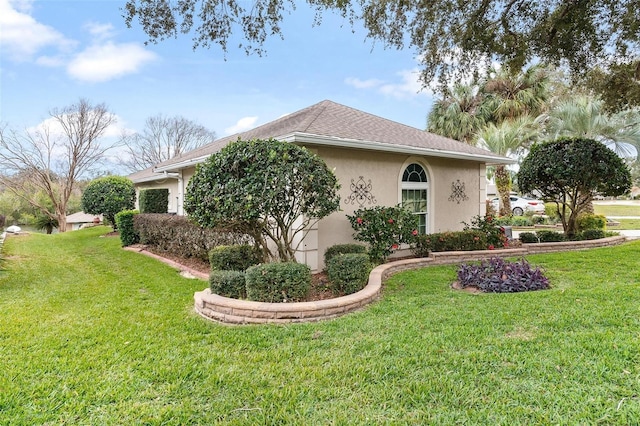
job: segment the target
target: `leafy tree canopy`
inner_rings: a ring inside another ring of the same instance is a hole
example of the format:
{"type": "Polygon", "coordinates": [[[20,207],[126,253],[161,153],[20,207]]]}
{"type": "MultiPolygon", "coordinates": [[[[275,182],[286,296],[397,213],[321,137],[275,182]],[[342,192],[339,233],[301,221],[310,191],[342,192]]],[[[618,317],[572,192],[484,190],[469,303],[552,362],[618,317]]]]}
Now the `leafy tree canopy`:
{"type": "Polygon", "coordinates": [[[597,67],[589,72],[585,77],[583,83],[592,93],[598,96],[603,100],[605,109],[609,112],[613,113],[636,107],[640,107],[640,59],[634,62],[620,63],[613,64],[606,68],[597,67]]]}
{"type": "MultiPolygon", "coordinates": [[[[424,67],[423,80],[429,83],[433,78],[483,70],[490,61],[498,61],[517,69],[535,59],[552,64],[567,64],[575,74],[581,74],[599,63],[614,63],[616,58],[637,56],[640,48],[639,0],[565,0],[531,1],[464,0],[452,1],[439,0],[424,2],[307,0],[308,4],[316,9],[316,24],[324,11],[336,11],[353,22],[361,20],[370,38],[380,40],[387,46],[399,48],[409,47],[415,49],[424,67]]],[[[229,0],[182,0],[175,2],[164,0],[127,0],[123,16],[130,27],[136,19],[153,43],[181,33],[193,33],[194,47],[219,44],[225,52],[233,32],[239,33],[240,45],[248,53],[264,53],[263,45],[269,35],[283,36],[280,25],[285,13],[297,7],[292,0],[255,0],[251,1],[229,0]]]]}
{"type": "Polygon", "coordinates": [[[135,205],[136,194],[133,183],[129,178],[118,176],[107,176],[90,181],[82,195],[82,207],[85,212],[91,214],[102,214],[107,221],[116,229],[115,215],[121,211],[133,209],[135,205]]]}
{"type": "Polygon", "coordinates": [[[593,193],[596,192],[606,196],[618,196],[627,192],[631,186],[631,176],[629,170],[622,159],[603,144],[592,139],[573,138],[571,139],[561,139],[533,146],[529,154],[521,164],[517,177],[520,190],[525,193],[539,192],[545,201],[556,202],[566,235],[575,235],[578,215],[591,203],[593,193]]]}
{"type": "Polygon", "coordinates": [[[304,148],[292,144],[271,140],[238,141],[230,144],[198,166],[195,174],[189,182],[185,197],[185,210],[200,226],[227,229],[245,233],[251,236],[262,251],[265,258],[277,258],[283,261],[295,260],[296,241],[301,241],[310,224],[338,210],[340,199],[338,193],[339,185],[335,176],[321,159],[304,148]],[[274,242],[277,247],[277,256],[269,250],[267,240],[274,242]]]}

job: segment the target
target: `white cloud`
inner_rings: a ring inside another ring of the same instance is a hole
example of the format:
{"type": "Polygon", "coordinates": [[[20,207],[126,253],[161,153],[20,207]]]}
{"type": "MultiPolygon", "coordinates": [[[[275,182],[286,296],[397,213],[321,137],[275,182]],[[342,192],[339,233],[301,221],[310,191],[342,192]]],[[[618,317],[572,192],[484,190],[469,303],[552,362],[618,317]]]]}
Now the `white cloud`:
{"type": "Polygon", "coordinates": [[[420,78],[420,73],[419,69],[415,68],[410,70],[402,70],[396,73],[400,78],[398,82],[386,82],[383,80],[373,78],[365,80],[353,77],[349,77],[345,79],[345,83],[358,89],[365,90],[374,90],[385,95],[399,99],[409,99],[421,96],[428,96],[432,93],[427,89],[423,88],[420,78]]]}
{"type": "Polygon", "coordinates": [[[345,79],[345,83],[358,89],[368,89],[378,87],[384,83],[384,81],[376,79],[361,80],[361,79],[353,77],[349,77],[345,79]]]}
{"type": "Polygon", "coordinates": [[[226,135],[238,133],[253,128],[258,118],[257,116],[247,116],[249,117],[244,117],[238,120],[235,125],[224,129],[226,135]]]}
{"type": "Polygon", "coordinates": [[[97,40],[102,40],[112,38],[115,34],[113,25],[109,23],[104,24],[96,22],[88,22],[82,27],[85,29],[97,40]]]}
{"type": "Polygon", "coordinates": [[[127,43],[117,44],[109,41],[102,44],[96,44],[89,47],[75,56],[67,66],[67,72],[74,78],[82,81],[91,82],[103,82],[129,74],[138,72],[142,66],[156,59],[156,54],[145,49],[137,43],[127,43]]]}
{"type": "Polygon", "coordinates": [[[30,15],[31,1],[20,1],[0,0],[0,43],[5,53],[14,61],[24,61],[28,60],[41,49],[52,47],[63,52],[75,46],[76,42],[67,38],[52,27],[39,23],[30,15]]]}

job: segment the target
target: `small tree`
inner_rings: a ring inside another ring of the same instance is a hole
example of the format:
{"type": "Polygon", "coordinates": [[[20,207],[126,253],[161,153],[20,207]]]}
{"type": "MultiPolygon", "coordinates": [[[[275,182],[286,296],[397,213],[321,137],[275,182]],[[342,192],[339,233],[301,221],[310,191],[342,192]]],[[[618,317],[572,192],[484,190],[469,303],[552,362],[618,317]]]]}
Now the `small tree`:
{"type": "Polygon", "coordinates": [[[338,193],[339,185],[335,176],[321,158],[303,148],[292,144],[271,140],[238,141],[230,144],[199,165],[187,188],[184,209],[195,222],[204,227],[219,228],[247,234],[252,237],[262,252],[264,259],[275,258],[284,261],[295,261],[295,251],[313,223],[337,210],[340,199],[338,193]],[[278,253],[272,253],[267,243],[268,239],[275,244],[278,253]]]}
{"type": "Polygon", "coordinates": [[[115,220],[115,215],[121,211],[126,210],[130,210],[134,208],[136,195],[134,186],[132,181],[126,177],[116,176],[107,176],[93,180],[88,184],[82,196],[82,207],[85,212],[91,214],[102,214],[107,221],[112,225],[115,231],[117,227],[115,220]]]}
{"type": "Polygon", "coordinates": [[[621,158],[603,144],[591,139],[574,138],[572,139],[562,139],[535,145],[522,163],[517,177],[520,190],[525,193],[539,192],[545,201],[555,202],[558,214],[561,218],[565,234],[569,237],[573,237],[577,231],[577,218],[591,202],[593,191],[606,196],[620,196],[631,188],[631,178],[629,170],[621,158]]]}

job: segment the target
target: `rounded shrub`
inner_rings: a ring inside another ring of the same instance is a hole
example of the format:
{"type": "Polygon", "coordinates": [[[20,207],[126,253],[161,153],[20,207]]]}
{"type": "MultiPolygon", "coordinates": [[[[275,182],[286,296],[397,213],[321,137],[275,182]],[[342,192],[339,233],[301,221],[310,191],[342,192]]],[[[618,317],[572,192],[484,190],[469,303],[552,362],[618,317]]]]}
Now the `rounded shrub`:
{"type": "Polygon", "coordinates": [[[289,302],[296,302],[304,299],[309,291],[311,284],[311,273],[308,265],[291,262],[285,262],[283,263],[272,263],[256,265],[248,268],[245,275],[246,281],[247,299],[255,301],[274,303],[289,302]]]}
{"type": "Polygon", "coordinates": [[[327,273],[330,287],[335,294],[351,294],[360,290],[366,286],[372,266],[366,253],[349,253],[332,257],[327,266],[327,273]]]}
{"type": "Polygon", "coordinates": [[[535,233],[529,232],[521,232],[519,235],[519,240],[523,243],[537,243],[539,242],[538,238],[535,233]]]}
{"type": "Polygon", "coordinates": [[[324,259],[325,268],[335,256],[354,253],[366,253],[368,249],[364,246],[359,244],[350,243],[352,244],[337,244],[330,247],[325,250],[324,259]]]}
{"type": "Polygon", "coordinates": [[[211,292],[218,295],[231,298],[240,299],[246,298],[246,294],[245,273],[240,271],[224,270],[212,270],[209,276],[209,280],[211,292]]]}
{"type": "Polygon", "coordinates": [[[582,214],[578,217],[577,221],[578,231],[590,230],[604,230],[606,227],[606,217],[602,215],[588,214],[582,214]]]}
{"type": "Polygon", "coordinates": [[[209,259],[212,270],[223,270],[244,271],[251,266],[256,265],[260,262],[258,254],[253,246],[246,244],[240,245],[224,245],[218,246],[212,249],[209,254],[209,259]]]}
{"type": "Polygon", "coordinates": [[[539,242],[560,242],[565,241],[565,236],[561,233],[555,231],[547,230],[541,230],[536,232],[539,242]]]}
{"type": "Polygon", "coordinates": [[[582,231],[577,234],[577,239],[582,240],[592,240],[604,238],[606,237],[606,232],[602,229],[587,229],[583,231],[582,231]]]}
{"type": "Polygon", "coordinates": [[[125,210],[120,212],[115,215],[115,220],[116,226],[119,231],[120,239],[123,247],[129,246],[135,244],[139,242],[139,236],[135,229],[134,224],[134,218],[139,212],[136,210],[125,210]]]}

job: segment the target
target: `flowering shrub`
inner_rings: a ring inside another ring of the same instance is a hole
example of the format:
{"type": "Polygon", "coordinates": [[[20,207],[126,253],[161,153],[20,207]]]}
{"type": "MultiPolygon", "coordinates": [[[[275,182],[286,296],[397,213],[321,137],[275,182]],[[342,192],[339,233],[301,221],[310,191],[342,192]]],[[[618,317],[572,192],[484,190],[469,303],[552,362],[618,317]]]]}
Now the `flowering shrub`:
{"type": "Polygon", "coordinates": [[[491,250],[508,246],[508,240],[504,233],[504,229],[495,222],[494,217],[489,215],[483,216],[478,215],[473,217],[470,225],[464,222],[462,222],[464,226],[464,230],[477,230],[486,234],[487,248],[491,250]]]}
{"type": "Polygon", "coordinates": [[[544,275],[542,271],[537,266],[534,270],[525,259],[515,263],[509,262],[501,258],[492,258],[488,261],[483,261],[479,264],[464,264],[460,265],[457,275],[460,284],[462,288],[474,286],[485,292],[508,293],[546,289],[550,287],[548,280],[544,275]]]}
{"type": "Polygon", "coordinates": [[[354,235],[355,239],[369,244],[369,255],[371,260],[376,263],[384,262],[387,258],[391,254],[403,243],[413,243],[418,233],[417,228],[418,224],[417,218],[414,214],[398,205],[394,207],[383,207],[379,206],[355,211],[353,215],[346,215],[355,231],[354,235]]]}

